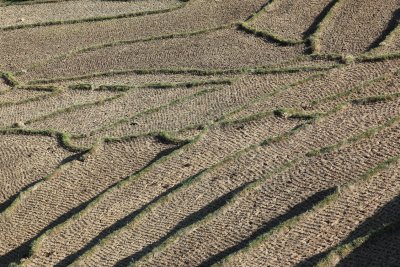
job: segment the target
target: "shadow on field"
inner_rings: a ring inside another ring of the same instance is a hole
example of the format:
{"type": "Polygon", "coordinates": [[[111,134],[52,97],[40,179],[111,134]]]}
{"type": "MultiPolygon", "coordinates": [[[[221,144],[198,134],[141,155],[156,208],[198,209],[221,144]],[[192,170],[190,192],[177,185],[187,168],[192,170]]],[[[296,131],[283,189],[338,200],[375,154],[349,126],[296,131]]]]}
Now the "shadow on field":
{"type": "MultiPolygon", "coordinates": [[[[155,162],[161,158],[170,154],[175,150],[180,148],[182,146],[177,146],[162,151],[158,154],[148,163],[142,168],[135,172],[112,184],[103,190],[93,197],[66,212],[57,218],[48,225],[41,230],[33,237],[7,253],[0,256],[0,266],[7,266],[11,263],[17,263],[21,261],[21,259],[29,257],[31,245],[33,241],[34,241],[50,229],[58,225],[63,223],[69,219],[69,218],[83,210],[92,202],[99,196],[103,194],[118,183],[124,180],[126,180],[130,177],[139,173],[143,170],[147,168],[155,162]]],[[[78,157],[75,159],[69,159],[68,162],[82,158],[78,157]]]]}
{"type": "Polygon", "coordinates": [[[78,251],[68,256],[58,263],[56,266],[66,266],[70,264],[79,257],[92,248],[98,244],[100,240],[106,237],[113,232],[118,230],[126,226],[130,222],[137,216],[148,208],[153,204],[160,200],[164,197],[183,186],[185,182],[192,180],[201,175],[205,170],[202,170],[193,176],[189,178],[185,181],[174,186],[168,189],[144,205],[140,208],[134,211],[123,218],[120,219],[110,226],[104,229],[94,238],[90,241],[82,248],[78,251]]]}
{"type": "MultiPolygon", "coordinates": [[[[25,191],[36,184],[44,180],[44,178],[41,178],[41,179],[34,181],[31,183],[22,188],[15,194],[9,197],[9,199],[8,199],[2,203],[0,203],[0,213],[4,212],[9,206],[11,206],[14,201],[19,197],[20,193],[25,191]]],[[[85,152],[82,152],[75,154],[63,159],[58,165],[56,168],[59,168],[60,166],[65,164],[74,160],[78,160],[84,153],[85,152]]]]}
{"type": "Polygon", "coordinates": [[[191,214],[181,221],[172,229],[164,236],[155,242],[148,245],[132,255],[123,259],[118,262],[115,266],[128,266],[131,261],[135,261],[141,258],[175,234],[180,230],[193,224],[202,219],[209,214],[217,210],[223,206],[233,198],[237,194],[243,190],[250,182],[248,182],[211,202],[199,210],[191,214]]]}
{"type": "Polygon", "coordinates": [[[200,266],[210,266],[220,261],[229,255],[238,251],[246,247],[251,242],[260,236],[268,232],[282,223],[309,210],[316,204],[321,201],[329,195],[335,192],[336,188],[334,187],[316,193],[304,201],[292,207],[288,212],[270,220],[257,230],[251,234],[245,239],[236,245],[228,248],[215,255],[212,256],[205,261],[200,264],[200,266]]]}
{"type": "Polygon", "coordinates": [[[400,266],[400,227],[390,229],[390,230],[378,236],[374,237],[370,239],[365,243],[356,249],[349,255],[339,262],[337,266],[340,267],[359,266],[361,265],[365,267],[375,267],[379,266],[386,267],[396,267],[400,266]]]}
{"type": "Polygon", "coordinates": [[[382,42],[386,39],[387,35],[391,33],[399,24],[400,26],[400,8],[393,12],[392,18],[389,21],[386,27],[382,32],[380,36],[368,47],[368,50],[370,50],[376,47],[382,42]]]}
{"type": "Polygon", "coordinates": [[[305,38],[312,34],[317,30],[318,26],[321,22],[326,16],[330,11],[335,4],[336,4],[337,0],[331,0],[325,7],[315,18],[313,22],[309,27],[303,34],[304,38],[305,38]]]}
{"type": "MultiPolygon", "coordinates": [[[[371,217],[366,220],[360,225],[344,240],[340,244],[345,244],[350,242],[369,233],[373,230],[377,230],[383,226],[397,221],[400,219],[400,196],[398,196],[389,202],[379,210],[371,217]]],[[[307,259],[297,265],[297,267],[314,266],[321,260],[326,257],[332,250],[326,250],[307,259]]],[[[363,255],[367,250],[371,244],[370,245],[368,240],[367,243],[357,249],[351,254],[347,257],[349,260],[344,259],[342,266],[355,266],[348,263],[352,262],[355,263],[354,259],[363,255]]],[[[384,246],[379,249],[372,251],[367,252],[369,255],[366,254],[362,257],[376,257],[376,259],[380,259],[379,264],[385,262],[385,260],[382,256],[378,255],[382,253],[383,255],[392,253],[391,251],[386,251],[385,248],[389,250],[388,246],[384,246]]],[[[397,257],[400,257],[400,243],[397,250],[392,252],[397,253],[397,257]]],[[[399,258],[397,258],[397,266],[399,266],[400,260],[399,258]]],[[[380,266],[391,266],[390,264],[388,265],[384,264],[380,266]]],[[[396,235],[400,235],[399,231],[397,231],[396,235]]],[[[397,246],[391,246],[389,247],[393,248],[397,246]]],[[[397,243],[400,239],[398,238],[397,243]]],[[[371,243],[374,242],[372,239],[371,243]]],[[[386,240],[381,240],[384,242],[386,240]]],[[[390,258],[385,259],[390,260],[390,258]]]]}
{"type": "MultiPolygon", "coordinates": [[[[318,26],[324,18],[325,18],[337,1],[335,0],[331,0],[325,7],[315,18],[313,22],[305,32],[303,32],[303,38],[307,38],[311,35],[315,33],[318,27],[318,26]]],[[[309,39],[306,43],[307,43],[307,45],[305,53],[306,53],[310,54],[313,53],[309,39]]]]}

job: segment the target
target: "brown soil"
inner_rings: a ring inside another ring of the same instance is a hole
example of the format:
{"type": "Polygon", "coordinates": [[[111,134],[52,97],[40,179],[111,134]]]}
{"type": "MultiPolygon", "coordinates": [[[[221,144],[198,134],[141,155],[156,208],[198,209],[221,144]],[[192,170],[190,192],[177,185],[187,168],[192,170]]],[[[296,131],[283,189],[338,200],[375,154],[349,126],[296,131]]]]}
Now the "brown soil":
{"type": "Polygon", "coordinates": [[[3,92],[5,93],[0,94],[0,105],[12,104],[16,104],[29,101],[38,98],[42,96],[48,95],[51,93],[44,91],[30,90],[29,88],[28,90],[22,89],[12,89],[14,90],[10,90],[3,92]]]}
{"type": "Polygon", "coordinates": [[[0,214],[0,231],[3,238],[0,242],[0,253],[10,260],[20,253],[26,253],[24,242],[49,229],[56,220],[62,221],[69,212],[81,209],[97,195],[116,183],[124,179],[145,167],[157,156],[174,146],[166,145],[150,138],[139,138],[131,141],[114,143],[101,145],[97,150],[82,161],[74,161],[69,164],[47,179],[36,185],[34,189],[27,192],[13,207],[11,216],[4,214],[0,214]]]}
{"type": "Polygon", "coordinates": [[[400,27],[399,25],[382,41],[384,42],[381,42],[379,47],[375,49],[374,50],[373,52],[377,54],[385,54],[393,52],[400,51],[400,27]]]}
{"type": "Polygon", "coordinates": [[[133,117],[128,121],[115,126],[109,129],[95,133],[91,138],[98,138],[101,136],[109,136],[118,137],[134,133],[136,134],[157,131],[176,131],[189,126],[195,126],[205,124],[210,121],[219,119],[224,115],[259,97],[260,95],[269,94],[290,82],[295,82],[312,74],[301,72],[303,73],[287,74],[249,75],[243,77],[232,85],[227,85],[223,86],[219,85],[215,86],[216,90],[200,95],[176,105],[172,105],[157,112],[142,116],[133,117]]]}
{"type": "MultiPolygon", "coordinates": [[[[134,89],[125,93],[120,97],[113,100],[77,109],[70,112],[64,112],[50,118],[29,124],[29,127],[33,129],[45,129],[52,128],[61,131],[66,131],[72,134],[88,134],[92,131],[100,129],[105,126],[112,124],[121,119],[127,119],[147,110],[150,110],[169,103],[170,102],[199,92],[211,88],[210,86],[201,86],[197,87],[189,88],[156,89],[152,88],[134,89]],[[72,117],[75,123],[68,123],[72,117]]],[[[133,127],[142,122],[132,121],[128,121],[133,127]]]]}
{"type": "Polygon", "coordinates": [[[378,1],[344,0],[302,1],[273,0],[142,0],[128,1],[96,0],[0,1],[0,266],[138,266],[210,266],[216,263],[232,266],[311,266],[319,262],[341,266],[398,266],[398,243],[400,128],[399,0],[378,1]],[[302,41],[289,45],[278,38],[302,41]],[[122,14],[136,12],[138,16],[114,17],[122,14]]]}
{"type": "MultiPolygon", "coordinates": [[[[316,260],[326,253],[331,247],[368,234],[372,231],[378,229],[384,224],[394,223],[398,219],[396,215],[400,207],[400,203],[397,199],[400,186],[398,178],[400,165],[398,163],[388,170],[384,171],[367,182],[360,181],[342,193],[337,200],[320,209],[307,212],[294,227],[288,227],[278,231],[266,239],[261,244],[246,252],[237,254],[224,266],[260,266],[264,264],[272,266],[282,264],[289,266],[298,264],[311,266],[316,264],[316,260]],[[283,257],[277,257],[278,253],[283,257]]],[[[343,261],[343,266],[351,266],[350,261],[359,264],[365,259],[359,257],[366,252],[356,256],[357,252],[343,261]]],[[[375,254],[378,258],[385,254],[385,248],[375,254]]],[[[365,262],[365,266],[373,266],[365,262]]]]}
{"type": "MultiPolygon", "coordinates": [[[[311,102],[316,101],[320,101],[328,97],[343,93],[361,84],[397,70],[399,61],[390,62],[368,63],[352,65],[332,70],[319,77],[317,77],[307,82],[287,89],[272,97],[260,98],[257,102],[253,103],[240,112],[232,115],[232,118],[239,118],[243,116],[248,116],[262,111],[267,109],[284,108],[302,108],[306,110],[312,110],[311,102]]],[[[344,101],[344,98],[337,101],[330,101],[331,107],[333,107],[332,103],[336,104],[340,101],[344,101]]]]}
{"type": "Polygon", "coordinates": [[[179,1],[175,0],[155,0],[143,1],[123,2],[113,1],[73,0],[75,1],[54,2],[37,5],[11,5],[4,7],[0,7],[0,28],[9,26],[31,24],[52,21],[84,19],[96,17],[109,16],[153,10],[158,10],[170,8],[179,5],[179,1]]]}
{"type": "MultiPolygon", "coordinates": [[[[219,257],[219,253],[235,246],[241,246],[246,240],[255,238],[251,235],[269,224],[277,226],[281,218],[290,217],[311,205],[314,197],[319,193],[354,179],[365,172],[370,168],[391,157],[399,155],[400,149],[400,127],[397,126],[371,139],[367,139],[333,153],[325,154],[312,159],[306,159],[290,170],[272,177],[260,186],[245,192],[230,205],[226,206],[222,212],[180,235],[165,248],[153,254],[146,261],[138,263],[138,266],[156,266],[163,264],[177,266],[194,265],[214,263],[219,257]],[[379,148],[373,149],[374,145],[379,141],[379,148]]],[[[272,262],[272,266],[282,261],[281,255],[294,261],[299,260],[293,255],[294,251],[290,245],[279,241],[279,254],[273,253],[277,261],[272,262]],[[282,246],[288,249],[288,255],[282,253],[282,246]]],[[[318,234],[322,240],[316,245],[322,245],[324,236],[322,230],[318,234]]],[[[304,255],[307,251],[304,246],[298,251],[304,255]]],[[[307,233],[307,237],[311,233],[302,227],[307,233]]],[[[385,201],[391,200],[390,195],[385,201]]],[[[381,206],[386,202],[382,199],[381,206]]],[[[342,222],[338,227],[344,227],[342,222]]],[[[291,239],[295,245],[300,245],[291,239]]],[[[216,189],[214,185],[212,193],[216,189]]],[[[330,213],[332,219],[334,214],[330,213]]],[[[391,196],[395,195],[395,191],[391,196]]]]}
{"type": "MultiPolygon", "coordinates": [[[[337,142],[341,138],[350,137],[353,133],[350,129],[359,125],[364,125],[371,128],[377,123],[381,123],[388,118],[381,114],[379,119],[374,116],[368,118],[356,119],[366,111],[365,107],[351,109],[338,116],[332,116],[321,124],[315,126],[322,132],[328,132],[326,128],[330,129],[330,133],[326,136],[316,139],[311,129],[299,134],[288,140],[269,146],[254,149],[235,160],[227,163],[205,175],[200,181],[183,190],[176,195],[168,199],[153,210],[138,223],[119,233],[109,243],[113,251],[120,247],[119,253],[110,255],[108,243],[92,256],[92,254],[84,265],[111,265],[128,256],[133,255],[164,236],[183,220],[191,214],[215,201],[219,198],[223,199],[224,195],[248,182],[259,178],[267,173],[275,170],[279,165],[297,157],[312,149],[337,142]],[[332,125],[336,125],[335,121],[342,121],[344,117],[349,122],[344,122],[341,129],[333,128],[332,125]],[[171,213],[172,210],[179,210],[179,213],[171,213]],[[113,246],[114,242],[121,245],[113,246]],[[268,155],[276,155],[269,158],[268,155]],[[147,233],[144,237],[141,233],[147,233]]],[[[105,198],[102,202],[102,211],[114,199],[120,203],[124,203],[124,209],[132,211],[136,209],[138,204],[146,200],[141,198],[128,200],[121,196],[131,196],[132,192],[146,189],[142,183],[137,184],[133,184],[115,192],[114,196],[105,198]],[[129,207],[130,202],[136,206],[129,207]]],[[[398,114],[398,102],[389,110],[388,117],[391,112],[398,114]]],[[[177,180],[161,180],[172,187],[177,184],[177,180]]],[[[117,213],[113,212],[109,219],[115,222],[117,213]]],[[[100,212],[95,209],[90,216],[97,216],[100,212]]],[[[146,195],[151,198],[150,193],[143,193],[142,196],[146,195]]],[[[130,215],[125,211],[124,216],[130,215]]],[[[360,131],[356,127],[353,131],[360,131]]],[[[74,229],[73,225],[67,229],[74,229]]],[[[191,175],[185,175],[186,179],[191,175]]],[[[175,177],[182,177],[175,174],[175,177]]]]}
{"type": "Polygon", "coordinates": [[[283,1],[274,1],[266,7],[265,12],[261,12],[257,18],[251,21],[250,25],[258,30],[276,34],[286,39],[297,40],[301,40],[315,30],[315,25],[318,21],[318,17],[323,14],[324,9],[327,8],[331,0],[315,0],[309,1],[305,0],[295,1],[285,0],[283,1]]]}
{"type": "MultiPolygon", "coordinates": [[[[284,121],[270,116],[260,120],[213,128],[202,138],[196,143],[182,150],[176,156],[172,157],[156,166],[151,171],[108,193],[95,205],[89,209],[80,217],[70,222],[62,228],[49,235],[43,243],[42,250],[35,264],[52,264],[63,259],[67,255],[81,249],[88,239],[96,238],[104,228],[111,227],[131,214],[160,194],[162,194],[210,167],[236,151],[245,148],[248,144],[257,143],[269,137],[291,129],[299,122],[295,121],[284,121]],[[90,225],[91,232],[81,238],[75,234],[88,226],[90,225]],[[65,243],[59,243],[60,247],[55,248],[52,240],[59,240],[59,235],[66,236],[65,243]],[[43,257],[50,250],[59,252],[53,257],[43,257]],[[114,203],[114,209],[109,209],[110,203],[114,203]],[[124,205],[118,205],[123,201],[124,205]],[[70,246],[72,240],[74,246],[70,246]],[[103,219],[98,221],[99,216],[103,219]],[[60,254],[61,250],[66,253],[60,254]],[[133,196],[132,192],[136,192],[133,196]]],[[[117,254],[113,261],[118,259],[117,254]]]]}
{"type": "Polygon", "coordinates": [[[100,76],[91,78],[85,78],[76,80],[68,81],[64,81],[53,83],[47,84],[57,86],[63,88],[67,88],[70,86],[75,86],[81,84],[90,84],[93,89],[99,88],[101,86],[118,86],[122,85],[127,86],[145,86],[159,83],[161,84],[176,83],[180,83],[194,81],[201,81],[214,80],[226,78],[232,78],[235,76],[229,75],[225,75],[221,76],[213,75],[198,76],[183,74],[147,74],[143,75],[137,74],[117,74],[113,75],[100,76]]]}
{"type": "Polygon", "coordinates": [[[202,68],[207,69],[230,68],[237,68],[255,66],[263,66],[267,63],[278,63],[301,55],[303,46],[293,46],[281,47],[275,44],[266,42],[261,39],[233,29],[227,29],[184,38],[177,38],[144,42],[98,49],[64,58],[41,66],[29,73],[29,78],[32,79],[82,75],[97,72],[103,72],[111,70],[161,68],[202,68]]]}
{"type": "Polygon", "coordinates": [[[226,1],[204,0],[198,0],[194,1],[190,1],[184,8],[174,11],[162,14],[115,20],[87,23],[46,27],[41,27],[30,29],[21,29],[2,33],[0,58],[4,59],[0,62],[0,69],[6,68],[13,71],[29,66],[34,63],[77,48],[96,44],[113,42],[117,40],[137,39],[152,36],[157,36],[180,32],[196,31],[197,30],[216,27],[241,20],[245,19],[254,12],[258,10],[265,1],[263,0],[232,0],[226,1]]]}
{"type": "Polygon", "coordinates": [[[332,19],[323,33],[321,37],[321,51],[330,53],[358,54],[369,50],[378,45],[382,35],[385,35],[385,31],[390,25],[392,19],[396,20],[398,16],[400,0],[391,0],[385,1],[379,4],[374,0],[356,0],[354,1],[344,1],[340,2],[338,10],[333,15],[332,19]]]}
{"type": "Polygon", "coordinates": [[[0,134],[0,144],[1,148],[0,153],[0,185],[1,183],[0,203],[5,204],[7,200],[15,198],[17,193],[24,188],[31,186],[51,173],[64,161],[75,154],[67,151],[60,147],[56,139],[51,137],[35,136],[8,134],[0,134]]]}
{"type": "Polygon", "coordinates": [[[9,90],[9,88],[5,82],[0,78],[0,96],[5,92],[9,90]]]}
{"type": "Polygon", "coordinates": [[[1,117],[0,126],[2,127],[6,127],[18,122],[24,122],[41,117],[54,112],[76,105],[94,102],[114,96],[117,93],[104,91],[100,92],[86,91],[68,90],[61,93],[55,93],[51,96],[37,101],[31,101],[17,105],[12,105],[0,106],[0,119],[1,117]]]}

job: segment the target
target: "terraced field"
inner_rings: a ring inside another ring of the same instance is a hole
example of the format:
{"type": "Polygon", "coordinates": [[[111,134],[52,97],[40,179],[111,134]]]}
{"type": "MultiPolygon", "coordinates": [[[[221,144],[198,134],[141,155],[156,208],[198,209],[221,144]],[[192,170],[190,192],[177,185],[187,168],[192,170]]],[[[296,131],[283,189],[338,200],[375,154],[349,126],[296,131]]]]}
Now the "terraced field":
{"type": "Polygon", "coordinates": [[[332,0],[321,1],[287,0],[42,0],[0,1],[0,266],[400,266],[400,220],[400,1],[332,0]]]}

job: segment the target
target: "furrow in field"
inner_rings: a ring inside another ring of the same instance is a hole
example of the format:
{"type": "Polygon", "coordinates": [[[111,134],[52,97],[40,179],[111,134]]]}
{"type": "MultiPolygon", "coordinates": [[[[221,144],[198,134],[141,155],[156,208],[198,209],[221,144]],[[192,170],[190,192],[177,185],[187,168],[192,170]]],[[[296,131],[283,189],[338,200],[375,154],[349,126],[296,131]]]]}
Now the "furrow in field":
{"type": "Polygon", "coordinates": [[[197,76],[185,74],[143,74],[127,73],[123,74],[112,74],[87,78],[79,79],[80,80],[63,81],[52,83],[46,84],[56,86],[62,88],[66,88],[70,87],[75,88],[86,85],[87,89],[89,84],[91,88],[98,88],[101,86],[135,86],[139,87],[142,86],[157,85],[161,86],[164,85],[166,86],[170,84],[177,83],[194,81],[203,82],[225,78],[233,78],[235,75],[230,75],[218,76],[214,75],[197,76]]]}
{"type": "MultiPolygon", "coordinates": [[[[258,244],[233,256],[223,266],[261,266],[266,264],[273,266],[277,265],[294,266],[315,266],[319,257],[314,256],[323,253],[342,243],[347,243],[346,240],[360,237],[380,228],[382,225],[392,223],[397,220],[400,209],[399,193],[400,189],[400,164],[397,163],[367,181],[359,181],[340,190],[339,198],[320,209],[308,211],[294,226],[284,228],[260,240],[258,244]]],[[[384,140],[393,140],[392,136],[396,137],[395,131],[400,131],[399,127],[386,134],[384,140]]],[[[370,145],[368,148],[376,152],[383,147],[370,145]]],[[[359,151],[364,147],[355,147],[353,151],[359,151]]]]}
{"type": "Polygon", "coordinates": [[[26,122],[51,113],[76,105],[80,105],[89,103],[112,97],[116,95],[116,92],[98,91],[87,91],[68,90],[61,92],[56,91],[52,93],[53,95],[34,101],[24,103],[17,105],[12,105],[0,106],[0,127],[7,127],[15,123],[26,122]]]}
{"type": "Polygon", "coordinates": [[[73,153],[67,151],[61,148],[54,137],[23,135],[0,133],[0,182],[1,187],[0,198],[0,213],[10,205],[13,200],[17,198],[20,191],[34,184],[48,175],[61,164],[74,156],[73,153]]]}
{"type": "Polygon", "coordinates": [[[140,12],[161,10],[177,6],[182,3],[177,0],[171,0],[129,1],[103,1],[82,0],[78,1],[67,1],[44,3],[37,5],[11,5],[3,7],[0,7],[0,29],[5,27],[14,26],[18,27],[25,25],[58,21],[66,21],[93,18],[108,17],[125,14],[130,14],[140,12]]]}
{"type": "Polygon", "coordinates": [[[340,3],[339,8],[323,31],[320,37],[321,51],[327,53],[358,54],[369,50],[377,46],[392,29],[394,23],[397,23],[400,1],[398,0],[388,0],[383,2],[378,5],[375,0],[355,0],[351,1],[345,0],[340,3]]]}
{"type": "Polygon", "coordinates": [[[323,112],[331,109],[340,103],[344,101],[357,101],[357,99],[364,99],[370,102],[377,102],[382,101],[385,96],[400,94],[400,76],[399,72],[395,73],[396,74],[389,73],[378,78],[373,80],[362,82],[356,86],[346,91],[335,94],[322,99],[311,104],[312,105],[308,108],[314,111],[323,112]]]}
{"type": "MultiPolygon", "coordinates": [[[[144,88],[132,89],[126,92],[120,97],[111,101],[104,102],[57,114],[54,116],[30,123],[28,128],[35,129],[45,129],[50,128],[65,132],[65,131],[75,135],[89,134],[90,132],[95,131],[113,123],[119,120],[127,120],[137,114],[152,110],[195,94],[212,90],[213,86],[197,86],[190,88],[185,87],[163,88],[144,88]]],[[[136,126],[135,122],[129,121],[132,126],[136,126]]],[[[169,119],[175,119],[173,116],[169,119]]]]}
{"type": "Polygon", "coordinates": [[[4,105],[8,105],[22,103],[31,101],[51,93],[44,91],[33,90],[27,89],[12,89],[14,90],[9,90],[0,95],[0,106],[4,105]]]}
{"type": "Polygon", "coordinates": [[[190,126],[207,123],[207,121],[218,119],[227,113],[254,99],[262,95],[274,92],[288,83],[295,82],[303,79],[312,75],[306,72],[299,72],[301,73],[287,74],[246,75],[232,84],[206,94],[199,95],[196,97],[153,113],[142,116],[136,116],[132,117],[127,121],[102,130],[94,134],[92,138],[100,136],[111,136],[116,137],[130,134],[134,134],[157,131],[175,131],[190,126]]]}
{"type": "Polygon", "coordinates": [[[300,46],[281,46],[233,29],[222,29],[217,31],[199,34],[193,36],[149,41],[139,43],[118,45],[75,54],[59,59],[51,61],[38,67],[32,72],[26,74],[23,79],[38,79],[65,76],[72,76],[83,75],[96,72],[103,72],[111,70],[132,69],[167,68],[201,68],[206,69],[239,68],[258,66],[277,63],[294,59],[302,54],[304,48],[300,46]]]}
{"type": "MultiPolygon", "coordinates": [[[[230,197],[231,191],[239,190],[247,183],[258,179],[264,175],[278,170],[285,164],[303,155],[308,151],[329,144],[336,143],[342,138],[346,138],[378,123],[382,123],[387,117],[378,119],[379,113],[366,118],[358,119],[359,114],[365,112],[366,108],[355,108],[344,112],[337,117],[332,115],[319,125],[313,125],[288,139],[253,149],[215,169],[203,174],[199,180],[158,204],[138,221],[133,223],[109,239],[82,259],[82,264],[94,266],[100,264],[112,265],[118,262],[125,264],[131,260],[140,258],[177,231],[182,228],[193,223],[225,203],[230,197]],[[343,120],[347,118],[340,128],[333,128],[332,125],[336,125],[343,120]],[[314,131],[326,134],[315,137],[314,131]],[[118,253],[110,254],[110,248],[114,248],[114,253],[118,248],[118,253]],[[364,124],[364,127],[357,127],[364,124]]],[[[397,105],[388,109],[387,115],[399,113],[396,109],[399,103],[397,105]]],[[[128,191],[117,195],[130,195],[128,191]]],[[[132,192],[138,190],[133,188],[127,188],[132,192]]]]}
{"type": "MultiPolygon", "coordinates": [[[[228,255],[244,247],[257,236],[270,230],[281,223],[309,209],[319,200],[323,198],[331,192],[333,188],[352,180],[367,171],[372,167],[387,159],[398,155],[400,151],[400,138],[399,123],[374,137],[365,139],[341,148],[337,151],[302,160],[285,172],[271,177],[260,185],[243,192],[220,211],[205,219],[199,223],[179,233],[162,247],[141,261],[137,262],[137,266],[174,266],[203,265],[208,266],[219,261],[228,255]]],[[[330,127],[341,127],[343,124],[330,127]]],[[[396,101],[398,106],[400,101],[396,101]]],[[[379,112],[381,116],[386,116],[379,112]]],[[[373,107],[379,109],[379,106],[373,107]]]]}
{"type": "Polygon", "coordinates": [[[110,187],[145,167],[174,148],[176,146],[164,144],[154,138],[144,137],[126,141],[100,144],[91,154],[86,155],[84,159],[72,161],[64,168],[60,170],[53,176],[38,183],[13,204],[13,208],[0,215],[0,232],[2,237],[0,241],[0,263],[5,264],[26,257],[32,240],[54,226],[64,221],[77,212],[84,208],[94,197],[110,187]]]}
{"type": "Polygon", "coordinates": [[[82,47],[86,47],[94,44],[109,43],[118,40],[136,39],[182,32],[187,32],[216,27],[245,19],[261,7],[265,0],[228,0],[224,1],[204,0],[189,1],[185,7],[171,12],[161,14],[114,20],[86,23],[14,30],[2,33],[0,57],[0,69],[7,69],[12,71],[26,68],[36,62],[45,60],[60,54],[82,47]]]}
{"type": "Polygon", "coordinates": [[[236,119],[267,110],[272,110],[278,108],[302,108],[306,110],[312,108],[311,102],[316,102],[327,97],[345,92],[361,83],[377,78],[387,73],[390,73],[398,69],[399,60],[379,62],[372,63],[356,64],[331,70],[320,76],[307,82],[293,86],[287,90],[283,90],[282,93],[270,97],[258,99],[239,112],[233,114],[229,117],[236,119]]]}
{"type": "Polygon", "coordinates": [[[286,39],[297,40],[301,40],[306,37],[314,31],[318,22],[322,19],[324,15],[329,9],[332,0],[314,0],[310,1],[304,0],[293,1],[287,0],[280,0],[278,1],[274,1],[265,8],[265,11],[261,11],[258,16],[248,22],[249,25],[259,31],[270,33],[286,39]]]}
{"type": "Polygon", "coordinates": [[[33,265],[39,264],[50,265],[57,263],[62,265],[71,262],[94,246],[101,239],[107,236],[109,232],[115,231],[122,227],[153,202],[157,202],[162,196],[167,194],[198,176],[204,171],[227,157],[252,144],[260,142],[264,139],[288,131],[300,122],[296,120],[284,120],[270,116],[251,121],[212,127],[204,136],[186,147],[176,155],[163,162],[147,173],[130,181],[107,193],[96,203],[83,212],[80,216],[75,218],[46,236],[40,241],[35,252],[30,260],[33,265]],[[52,256],[46,256],[50,250],[52,256]]]}

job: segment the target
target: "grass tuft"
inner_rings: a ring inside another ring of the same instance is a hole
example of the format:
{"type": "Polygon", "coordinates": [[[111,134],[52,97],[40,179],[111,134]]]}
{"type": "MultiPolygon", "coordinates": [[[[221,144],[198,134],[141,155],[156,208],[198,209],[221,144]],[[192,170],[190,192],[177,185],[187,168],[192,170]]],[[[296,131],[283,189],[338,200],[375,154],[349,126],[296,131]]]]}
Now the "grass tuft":
{"type": "Polygon", "coordinates": [[[12,87],[18,86],[19,84],[18,80],[15,77],[12,73],[8,72],[3,72],[5,73],[1,73],[1,78],[3,78],[6,84],[12,87]]]}

